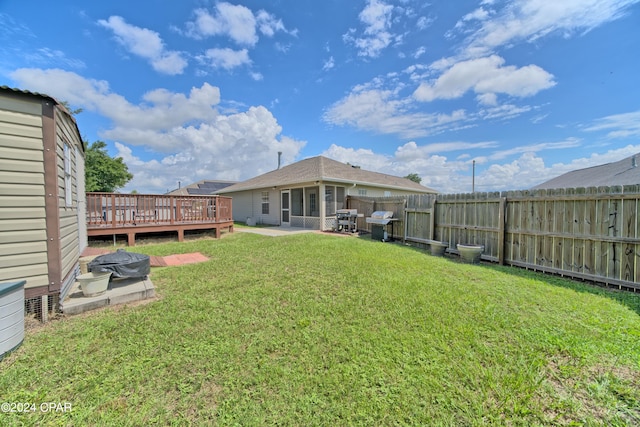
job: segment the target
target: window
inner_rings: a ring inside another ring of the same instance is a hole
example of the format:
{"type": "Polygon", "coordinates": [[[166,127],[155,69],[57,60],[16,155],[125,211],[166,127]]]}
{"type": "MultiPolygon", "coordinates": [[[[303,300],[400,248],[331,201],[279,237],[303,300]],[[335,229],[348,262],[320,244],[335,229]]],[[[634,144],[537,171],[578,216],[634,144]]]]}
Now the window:
{"type": "Polygon", "coordinates": [[[262,214],[264,215],[268,215],[269,213],[269,192],[267,191],[263,191],[262,194],[262,214]]]}
{"type": "Polygon", "coordinates": [[[63,147],[64,161],[64,179],[65,201],[65,206],[69,207],[73,205],[72,194],[72,179],[71,152],[71,148],[68,143],[64,143],[63,147]]]}
{"type": "Polygon", "coordinates": [[[384,191],[384,197],[390,197],[391,195],[391,191],[384,191]]]}
{"type": "Polygon", "coordinates": [[[305,201],[304,208],[305,216],[312,217],[319,217],[319,187],[305,187],[304,190],[304,197],[305,201]]]}
{"type": "Polygon", "coordinates": [[[345,187],[336,187],[336,209],[342,209],[344,208],[345,196],[345,187]]]}
{"type": "Polygon", "coordinates": [[[297,189],[291,189],[291,214],[294,216],[303,216],[303,190],[299,188],[297,189]]]}
{"type": "Polygon", "coordinates": [[[367,194],[367,189],[358,189],[358,195],[362,196],[366,196],[367,194]]]}
{"type": "Polygon", "coordinates": [[[317,193],[313,192],[309,194],[309,215],[312,216],[317,216],[317,193]]]}
{"type": "Polygon", "coordinates": [[[329,216],[335,215],[335,200],[334,196],[335,188],[334,186],[328,186],[326,187],[325,188],[325,213],[328,217],[329,216]]]}

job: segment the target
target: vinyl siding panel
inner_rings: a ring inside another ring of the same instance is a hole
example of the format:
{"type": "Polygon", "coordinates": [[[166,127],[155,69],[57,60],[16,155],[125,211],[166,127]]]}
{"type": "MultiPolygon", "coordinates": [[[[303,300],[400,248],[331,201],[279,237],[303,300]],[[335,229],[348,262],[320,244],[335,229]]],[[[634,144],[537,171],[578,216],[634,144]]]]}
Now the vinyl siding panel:
{"type": "Polygon", "coordinates": [[[2,205],[3,207],[12,208],[25,208],[42,207],[41,214],[43,218],[45,214],[44,209],[44,197],[38,197],[16,196],[1,196],[2,205]]]}
{"type": "Polygon", "coordinates": [[[48,271],[46,262],[43,264],[36,264],[24,266],[10,267],[0,269],[0,281],[4,282],[9,281],[16,280],[16,278],[25,279],[27,282],[24,288],[29,288],[43,286],[48,284],[48,277],[47,275],[48,271]]]}
{"type": "Polygon", "coordinates": [[[44,193],[44,171],[39,171],[36,173],[9,171],[0,170],[0,183],[5,184],[35,185],[39,185],[43,186],[43,195],[44,193]]]}
{"type": "Polygon", "coordinates": [[[42,241],[37,241],[35,242],[22,242],[18,243],[10,244],[9,243],[0,245],[0,257],[4,256],[13,255],[19,252],[26,254],[36,254],[40,253],[45,254],[46,252],[46,242],[42,241]]]}
{"type": "Polygon", "coordinates": [[[13,219],[42,219],[44,215],[43,210],[45,208],[36,206],[37,207],[0,207],[0,221],[8,220],[13,219]]]}
{"type": "Polygon", "coordinates": [[[24,136],[14,135],[0,134],[0,147],[7,147],[14,148],[18,147],[24,150],[35,151],[43,151],[42,141],[38,138],[22,137],[24,136]]]}
{"type": "Polygon", "coordinates": [[[29,219],[20,218],[10,221],[0,221],[0,233],[3,232],[19,231],[36,230],[39,228],[42,228],[42,220],[37,218],[35,219],[29,219]]]}
{"type": "Polygon", "coordinates": [[[12,184],[2,183],[2,186],[0,186],[0,196],[23,196],[30,197],[28,196],[44,197],[44,188],[42,185],[32,184],[12,184]]]}
{"type": "Polygon", "coordinates": [[[33,161],[20,160],[8,159],[0,157],[0,170],[4,171],[13,172],[21,172],[32,173],[37,174],[42,172],[42,165],[37,162],[33,161]]]}
{"type": "Polygon", "coordinates": [[[46,241],[46,232],[43,228],[42,230],[13,231],[0,233],[0,238],[1,244],[13,243],[46,241]]]}
{"type": "Polygon", "coordinates": [[[26,288],[48,285],[47,266],[44,175],[43,157],[41,103],[36,99],[32,102],[0,97],[0,281],[27,279],[26,288]]]}

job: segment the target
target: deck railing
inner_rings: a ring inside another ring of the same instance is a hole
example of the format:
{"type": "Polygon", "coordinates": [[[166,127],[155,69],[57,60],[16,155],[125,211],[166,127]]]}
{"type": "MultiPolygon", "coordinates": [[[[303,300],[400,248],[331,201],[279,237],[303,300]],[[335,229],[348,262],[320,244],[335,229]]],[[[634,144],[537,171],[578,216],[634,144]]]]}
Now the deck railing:
{"type": "Polygon", "coordinates": [[[218,223],[232,221],[232,199],[229,197],[213,195],[184,196],[145,194],[91,193],[87,193],[87,225],[88,229],[103,228],[117,228],[135,226],[164,226],[168,225],[218,223]]]}

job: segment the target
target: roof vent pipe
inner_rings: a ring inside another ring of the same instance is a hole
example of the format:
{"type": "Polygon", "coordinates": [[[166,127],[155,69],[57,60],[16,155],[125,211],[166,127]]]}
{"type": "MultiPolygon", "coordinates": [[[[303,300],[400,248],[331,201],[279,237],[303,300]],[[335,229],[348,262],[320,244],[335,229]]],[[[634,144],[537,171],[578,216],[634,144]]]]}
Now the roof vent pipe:
{"type": "Polygon", "coordinates": [[[277,169],[280,169],[281,163],[281,157],[282,153],[280,150],[278,153],[278,164],[277,169]]]}
{"type": "Polygon", "coordinates": [[[636,168],[637,167],[636,156],[634,155],[631,160],[632,160],[632,168],[636,168]]]}

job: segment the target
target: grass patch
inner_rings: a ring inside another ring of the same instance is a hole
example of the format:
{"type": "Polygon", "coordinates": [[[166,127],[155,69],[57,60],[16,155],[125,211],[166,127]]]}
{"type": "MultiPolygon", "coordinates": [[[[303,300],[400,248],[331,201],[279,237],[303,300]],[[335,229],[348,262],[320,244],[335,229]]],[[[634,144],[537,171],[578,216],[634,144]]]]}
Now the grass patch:
{"type": "Polygon", "coordinates": [[[73,410],[65,413],[0,414],[1,425],[329,425],[635,425],[640,423],[640,322],[639,295],[615,293],[544,275],[501,267],[466,265],[398,245],[312,234],[273,238],[239,232],[221,239],[135,247],[136,251],[158,256],[199,251],[211,258],[205,263],[159,269],[151,276],[161,298],[152,304],[99,311],[87,316],[64,318],[28,335],[23,346],[0,364],[0,389],[6,402],[72,402],[73,410]]]}

